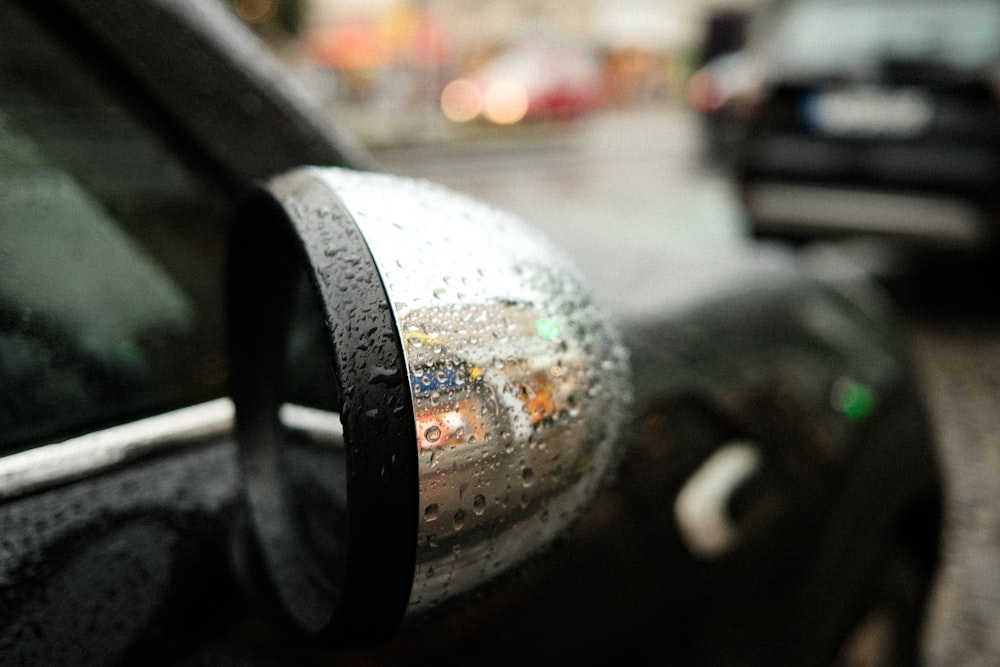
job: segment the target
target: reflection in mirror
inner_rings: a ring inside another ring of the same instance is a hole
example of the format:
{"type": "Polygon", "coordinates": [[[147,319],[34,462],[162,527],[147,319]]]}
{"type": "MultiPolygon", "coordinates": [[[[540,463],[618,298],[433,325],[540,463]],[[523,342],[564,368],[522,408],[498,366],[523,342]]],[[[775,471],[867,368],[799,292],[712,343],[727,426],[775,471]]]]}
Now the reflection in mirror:
{"type": "Polygon", "coordinates": [[[407,615],[414,619],[501,573],[513,569],[568,529],[616,464],[618,431],[630,393],[625,350],[578,272],[556,247],[515,217],[431,183],[330,169],[320,175],[347,205],[371,249],[393,307],[406,361],[416,426],[419,487],[416,564],[407,615]]]}

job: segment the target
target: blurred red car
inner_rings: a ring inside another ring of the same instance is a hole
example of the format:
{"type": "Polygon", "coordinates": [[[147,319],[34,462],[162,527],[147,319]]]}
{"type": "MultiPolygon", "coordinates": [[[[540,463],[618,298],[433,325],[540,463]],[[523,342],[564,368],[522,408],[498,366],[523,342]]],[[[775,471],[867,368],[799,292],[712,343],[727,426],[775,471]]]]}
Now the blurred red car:
{"type": "Polygon", "coordinates": [[[470,77],[456,79],[446,86],[442,95],[442,110],[450,119],[460,122],[481,118],[499,125],[512,125],[527,119],[562,120],[577,118],[601,107],[605,98],[605,82],[599,57],[590,50],[558,40],[531,37],[503,51],[470,77]]]}

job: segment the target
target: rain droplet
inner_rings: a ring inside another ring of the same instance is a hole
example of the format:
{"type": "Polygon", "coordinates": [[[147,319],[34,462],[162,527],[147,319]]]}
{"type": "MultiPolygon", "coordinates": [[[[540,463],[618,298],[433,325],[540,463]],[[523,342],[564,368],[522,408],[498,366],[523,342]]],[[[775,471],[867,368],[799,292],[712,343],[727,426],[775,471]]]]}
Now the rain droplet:
{"type": "Polygon", "coordinates": [[[473,504],[473,511],[477,516],[481,516],[485,511],[487,502],[485,496],[481,494],[477,494],[474,499],[473,504]]]}
{"type": "Polygon", "coordinates": [[[523,467],[521,474],[523,483],[525,487],[530,487],[534,480],[534,475],[533,470],[529,467],[523,467]]]}
{"type": "Polygon", "coordinates": [[[441,429],[437,426],[431,426],[425,430],[424,435],[426,441],[432,443],[436,443],[440,439],[442,434],[441,429]]]}
{"type": "Polygon", "coordinates": [[[465,519],[465,514],[464,510],[460,509],[455,512],[453,519],[454,519],[454,527],[456,530],[460,530],[464,527],[465,519]]]}
{"type": "Polygon", "coordinates": [[[373,366],[369,368],[369,381],[372,382],[387,384],[394,381],[398,381],[396,369],[390,368],[385,368],[378,366],[373,366]]]}
{"type": "Polygon", "coordinates": [[[424,511],[424,521],[429,522],[435,521],[438,518],[439,506],[436,502],[427,506],[424,511]]]}

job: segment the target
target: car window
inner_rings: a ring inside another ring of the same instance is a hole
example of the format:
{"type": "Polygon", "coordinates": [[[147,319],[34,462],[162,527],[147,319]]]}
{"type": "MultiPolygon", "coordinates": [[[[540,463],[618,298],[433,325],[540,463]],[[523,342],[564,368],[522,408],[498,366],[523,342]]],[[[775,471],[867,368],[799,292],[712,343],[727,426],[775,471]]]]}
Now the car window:
{"type": "Polygon", "coordinates": [[[114,81],[84,54],[71,52],[24,10],[6,3],[0,9],[0,454],[221,396],[226,379],[222,339],[222,292],[223,234],[230,198],[208,169],[198,166],[129,99],[125,83],[114,81]]]}
{"type": "Polygon", "coordinates": [[[967,67],[987,65],[1000,56],[1000,2],[974,0],[947,3],[933,2],[859,2],[839,3],[807,2],[792,6],[779,26],[773,49],[778,58],[805,67],[821,67],[852,65],[873,65],[885,60],[928,62],[967,67]]]}

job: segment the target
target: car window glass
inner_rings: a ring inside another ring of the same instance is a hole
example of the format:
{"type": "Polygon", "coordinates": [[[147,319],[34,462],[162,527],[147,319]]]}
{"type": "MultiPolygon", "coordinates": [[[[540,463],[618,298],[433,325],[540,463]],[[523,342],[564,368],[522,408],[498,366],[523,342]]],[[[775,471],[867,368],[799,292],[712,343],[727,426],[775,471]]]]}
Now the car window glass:
{"type": "Polygon", "coordinates": [[[874,2],[834,4],[810,2],[793,7],[779,27],[775,48],[776,55],[785,60],[813,67],[873,64],[886,60],[934,62],[955,66],[976,66],[990,63],[1000,55],[1000,3],[976,0],[950,3],[929,2],[887,3],[874,2]]]}
{"type": "Polygon", "coordinates": [[[226,381],[222,345],[222,234],[229,201],[223,189],[179,153],[86,59],[68,49],[21,10],[6,3],[0,10],[0,454],[219,396],[226,381]]]}

